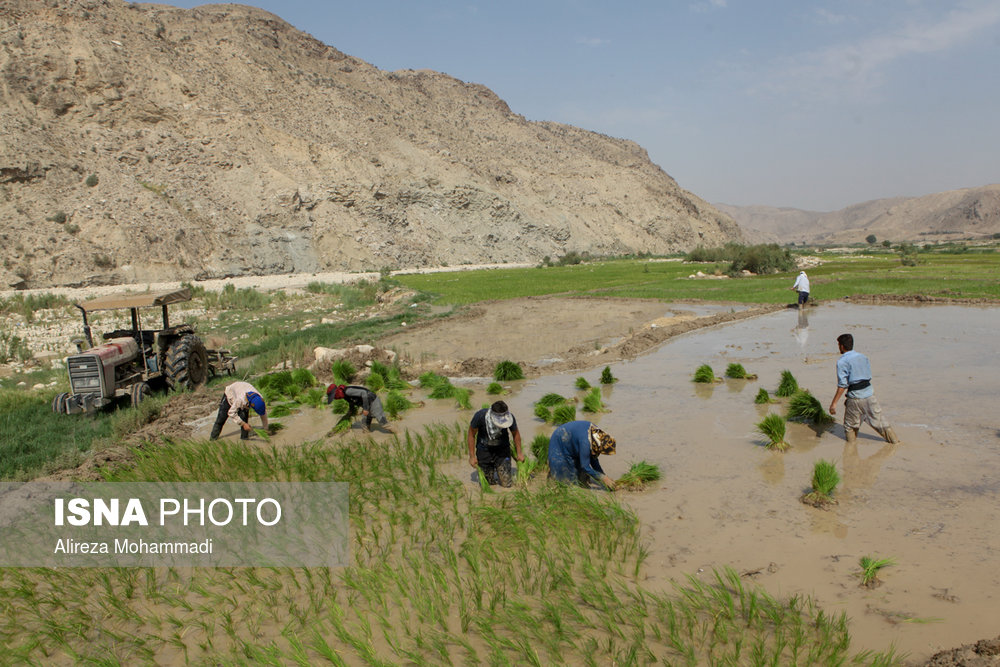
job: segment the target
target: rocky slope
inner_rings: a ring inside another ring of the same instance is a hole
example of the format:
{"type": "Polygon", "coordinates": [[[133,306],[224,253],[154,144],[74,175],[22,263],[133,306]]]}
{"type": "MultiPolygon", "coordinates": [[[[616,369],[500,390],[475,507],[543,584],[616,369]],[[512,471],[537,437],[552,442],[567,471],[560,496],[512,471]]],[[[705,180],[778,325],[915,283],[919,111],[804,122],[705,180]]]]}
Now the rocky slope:
{"type": "Polygon", "coordinates": [[[744,230],[748,240],[758,242],[804,243],[817,244],[863,243],[868,236],[874,235],[878,241],[933,243],[937,241],[968,240],[982,240],[1000,233],[1000,184],[956,190],[911,198],[879,199],[855,205],[838,211],[826,213],[764,206],[735,206],[716,204],[717,208],[735,219],[744,230]]]}
{"type": "Polygon", "coordinates": [[[742,238],[732,219],[681,188],[636,144],[563,125],[525,121],[487,88],[428,71],[385,72],[321,43],[263,10],[235,5],[211,5],[189,10],[111,0],[5,0],[0,7],[0,240],[2,283],[31,287],[330,270],[336,271],[482,262],[533,262],[573,250],[598,254],[665,253],[742,238]]]}

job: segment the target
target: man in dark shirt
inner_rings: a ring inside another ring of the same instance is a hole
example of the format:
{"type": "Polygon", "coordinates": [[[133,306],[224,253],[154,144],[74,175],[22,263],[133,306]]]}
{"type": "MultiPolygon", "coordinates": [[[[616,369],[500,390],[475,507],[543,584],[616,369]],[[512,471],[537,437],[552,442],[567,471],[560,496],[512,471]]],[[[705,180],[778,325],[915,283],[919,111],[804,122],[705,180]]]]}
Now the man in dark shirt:
{"type": "Polygon", "coordinates": [[[521,445],[521,437],[516,421],[505,402],[497,400],[490,408],[477,411],[471,420],[467,438],[469,453],[469,462],[472,467],[481,469],[489,483],[509,487],[513,485],[513,476],[511,466],[511,433],[516,452],[516,460],[522,463],[525,459],[521,445]]]}

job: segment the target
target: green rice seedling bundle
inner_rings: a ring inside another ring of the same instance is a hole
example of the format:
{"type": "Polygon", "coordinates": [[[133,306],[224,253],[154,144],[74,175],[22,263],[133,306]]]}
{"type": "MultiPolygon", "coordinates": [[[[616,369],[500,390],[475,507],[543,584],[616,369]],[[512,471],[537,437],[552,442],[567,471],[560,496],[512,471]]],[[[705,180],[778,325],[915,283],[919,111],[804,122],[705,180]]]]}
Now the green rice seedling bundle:
{"type": "Polygon", "coordinates": [[[331,431],[332,433],[337,434],[343,433],[349,431],[352,426],[352,422],[349,417],[345,416],[336,422],[331,431]]]}
{"type": "Polygon", "coordinates": [[[350,406],[346,400],[342,399],[334,399],[331,403],[331,411],[335,414],[345,414],[349,412],[350,406]]]}
{"type": "Polygon", "coordinates": [[[505,360],[498,363],[494,370],[494,380],[499,382],[519,380],[524,379],[524,375],[520,366],[516,363],[508,360],[505,360]]]}
{"type": "Polygon", "coordinates": [[[315,408],[321,407],[326,398],[325,390],[317,387],[313,387],[298,395],[297,399],[301,404],[311,406],[315,408]]]}
{"type": "Polygon", "coordinates": [[[260,377],[256,380],[255,386],[259,389],[266,399],[274,400],[279,397],[284,396],[289,398],[293,398],[299,393],[300,389],[291,372],[292,371],[279,371],[267,374],[260,377]]]}
{"type": "Polygon", "coordinates": [[[504,393],[503,385],[498,382],[492,382],[487,386],[486,393],[489,395],[499,395],[504,393]]]}
{"type": "Polygon", "coordinates": [[[583,411],[588,412],[600,413],[605,411],[602,398],[600,387],[593,387],[584,399],[583,402],[583,411]]]}
{"type": "Polygon", "coordinates": [[[815,463],[811,483],[811,491],[802,496],[801,501],[818,508],[824,509],[829,505],[838,503],[832,496],[841,479],[836,467],[832,462],[821,459],[815,463]]]}
{"type": "Polygon", "coordinates": [[[632,491],[642,490],[648,483],[661,479],[661,473],[659,467],[655,464],[649,463],[643,460],[632,464],[627,472],[616,481],[616,487],[632,491]]]}
{"type": "Polygon", "coordinates": [[[564,403],[555,407],[552,412],[552,423],[558,425],[570,422],[576,420],[576,410],[575,405],[568,403],[564,403]]]}
{"type": "Polygon", "coordinates": [[[378,361],[373,361],[370,370],[370,375],[377,375],[381,377],[384,388],[403,390],[407,389],[409,385],[402,377],[400,369],[396,366],[391,366],[378,361]]]}
{"type": "Polygon", "coordinates": [[[372,391],[379,392],[385,388],[385,382],[384,377],[380,374],[373,372],[366,377],[365,386],[372,391]]]}
{"type": "Polygon", "coordinates": [[[541,405],[550,408],[566,402],[566,398],[556,393],[547,393],[540,398],[536,403],[536,405],[541,405]]]}
{"type": "Polygon", "coordinates": [[[551,410],[547,407],[537,402],[534,407],[534,416],[537,418],[547,422],[551,420],[552,416],[551,410]]]}
{"type": "Polygon", "coordinates": [[[580,376],[576,378],[575,383],[576,388],[580,390],[587,390],[591,388],[590,384],[585,377],[580,376]]]}
{"type": "Polygon", "coordinates": [[[523,485],[527,485],[538,466],[538,461],[537,459],[526,456],[524,461],[517,463],[517,471],[516,478],[517,482],[523,485]]]}
{"type": "Polygon", "coordinates": [[[438,376],[441,377],[437,384],[430,386],[431,390],[428,396],[433,399],[453,398],[455,394],[455,387],[451,384],[450,379],[438,376]]]}
{"type": "Polygon", "coordinates": [[[834,419],[830,414],[826,412],[822,405],[808,390],[800,389],[790,396],[788,405],[787,418],[794,421],[800,421],[819,425],[832,423],[834,419]]]}
{"type": "Polygon", "coordinates": [[[331,367],[331,373],[336,384],[350,384],[358,372],[351,362],[345,359],[340,359],[332,362],[331,367]]]}
{"type": "Polygon", "coordinates": [[[713,369],[707,364],[703,364],[696,369],[693,378],[694,382],[699,383],[714,383],[716,379],[713,369]]]}
{"type": "Polygon", "coordinates": [[[784,441],[786,429],[786,420],[781,416],[770,412],[761,422],[756,425],[757,431],[767,437],[768,441],[765,446],[769,449],[780,451],[785,451],[790,446],[784,441]]]}
{"type": "Polygon", "coordinates": [[[418,382],[420,387],[425,389],[429,388],[433,388],[445,382],[449,382],[447,378],[431,371],[427,371],[418,377],[418,382]]]}
{"type": "Polygon", "coordinates": [[[778,397],[788,397],[793,395],[799,388],[797,381],[789,370],[783,370],[781,374],[781,378],[778,389],[775,392],[778,397]]]}
{"type": "Polygon", "coordinates": [[[749,374],[741,364],[737,363],[729,363],[725,372],[725,376],[734,379],[746,379],[751,380],[756,379],[757,376],[753,374],[749,374]]]}
{"type": "Polygon", "coordinates": [[[772,402],[772,400],[767,390],[761,387],[758,392],[754,400],[755,404],[768,404],[772,402]]]}
{"type": "Polygon", "coordinates": [[[285,425],[282,423],[274,421],[269,421],[267,431],[271,436],[279,432],[285,428],[285,425]]]}
{"type": "Polygon", "coordinates": [[[395,419],[399,417],[403,412],[412,408],[415,404],[404,394],[400,391],[395,389],[389,391],[383,401],[383,405],[386,413],[390,418],[395,419]]]}
{"type": "Polygon", "coordinates": [[[601,375],[600,382],[602,384],[613,384],[619,380],[613,375],[611,370],[609,366],[606,366],[603,370],[601,375]]]}
{"type": "Polygon", "coordinates": [[[477,468],[478,475],[481,491],[485,493],[492,493],[494,492],[485,474],[481,468],[477,468]]]}
{"type": "Polygon", "coordinates": [[[268,414],[269,418],[278,418],[286,416],[292,414],[292,409],[286,404],[279,404],[268,410],[268,414]]]}
{"type": "Polygon", "coordinates": [[[538,434],[533,439],[529,448],[538,463],[543,462],[547,465],[550,436],[543,434],[538,434]]]}
{"type": "Polygon", "coordinates": [[[270,435],[268,431],[269,430],[254,428],[254,432],[261,438],[266,442],[270,442],[270,435]]]}
{"type": "Polygon", "coordinates": [[[468,388],[453,387],[453,396],[455,399],[458,406],[462,409],[472,409],[471,398],[472,390],[468,388]]]}
{"type": "Polygon", "coordinates": [[[861,585],[868,588],[873,588],[879,586],[881,582],[878,577],[878,573],[882,568],[896,564],[895,560],[891,557],[878,559],[870,556],[863,556],[859,562],[860,567],[861,585]]]}
{"type": "Polygon", "coordinates": [[[305,368],[297,368],[292,371],[292,380],[299,389],[300,391],[307,388],[314,387],[318,384],[316,377],[311,371],[305,368]]]}

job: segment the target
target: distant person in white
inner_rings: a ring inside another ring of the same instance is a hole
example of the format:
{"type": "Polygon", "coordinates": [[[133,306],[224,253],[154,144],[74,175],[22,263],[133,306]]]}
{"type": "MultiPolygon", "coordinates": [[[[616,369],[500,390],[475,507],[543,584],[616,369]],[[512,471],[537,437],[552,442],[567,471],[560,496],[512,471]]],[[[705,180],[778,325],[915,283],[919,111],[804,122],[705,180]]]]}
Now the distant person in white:
{"type": "Polygon", "coordinates": [[[810,290],[809,280],[805,272],[806,271],[801,271],[796,279],[794,284],[790,289],[798,291],[798,307],[800,308],[807,304],[810,290]]]}

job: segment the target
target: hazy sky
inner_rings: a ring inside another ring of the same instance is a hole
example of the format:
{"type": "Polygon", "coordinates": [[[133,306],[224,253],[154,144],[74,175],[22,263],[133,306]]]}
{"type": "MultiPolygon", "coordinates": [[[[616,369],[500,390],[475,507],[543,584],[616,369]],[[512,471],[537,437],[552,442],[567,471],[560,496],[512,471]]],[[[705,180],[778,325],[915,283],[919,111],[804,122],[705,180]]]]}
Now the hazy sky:
{"type": "MultiPolygon", "coordinates": [[[[638,142],[683,187],[713,203],[762,204],[828,211],[876,198],[918,195],[1000,182],[1000,0],[939,1],[933,0],[686,0],[507,0],[494,2],[435,0],[254,0],[243,3],[263,7],[331,46],[385,70],[430,69],[489,87],[526,119],[558,121],[638,142]]],[[[204,2],[175,0],[169,4],[191,8],[204,2]]]]}

